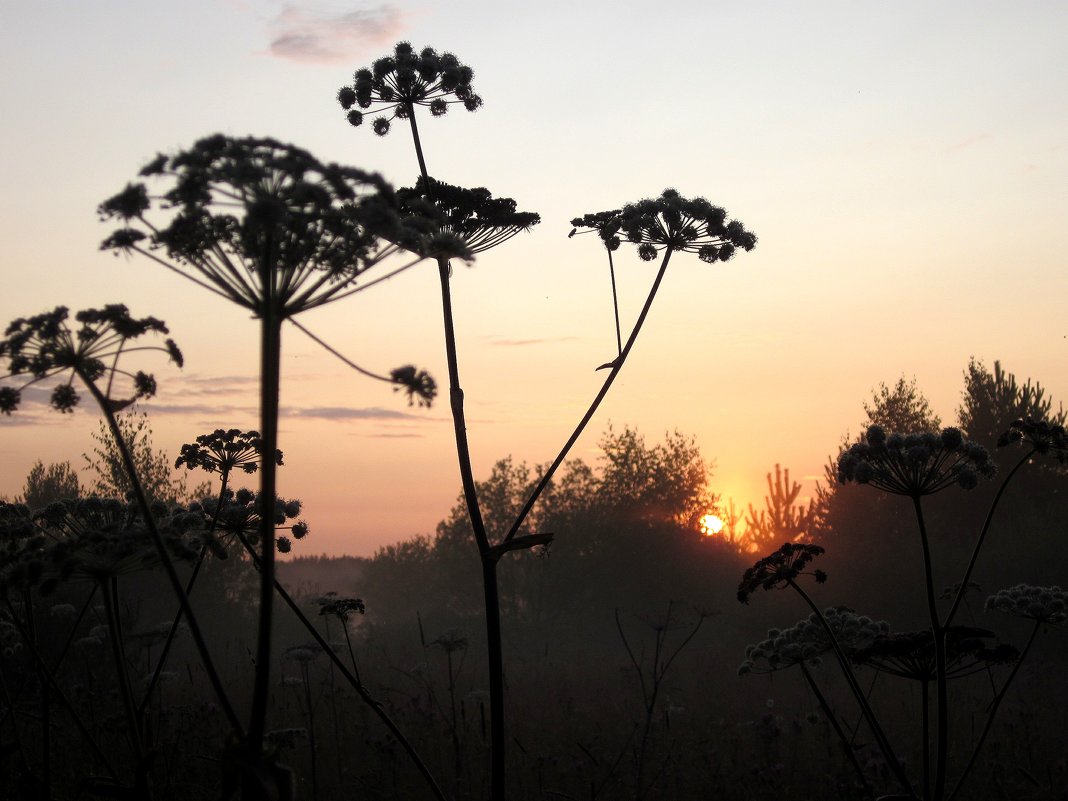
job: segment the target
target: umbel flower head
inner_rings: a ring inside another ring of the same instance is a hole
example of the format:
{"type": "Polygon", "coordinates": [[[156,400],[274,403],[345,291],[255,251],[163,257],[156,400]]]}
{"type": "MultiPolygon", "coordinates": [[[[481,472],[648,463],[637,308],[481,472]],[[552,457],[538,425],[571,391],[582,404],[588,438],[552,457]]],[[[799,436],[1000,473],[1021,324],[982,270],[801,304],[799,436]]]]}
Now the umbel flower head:
{"type": "Polygon", "coordinates": [[[334,616],[343,623],[348,621],[352,613],[365,614],[365,605],[363,600],[359,598],[338,598],[336,592],[329,592],[317,600],[320,607],[319,616],[334,616]]]}
{"type": "Polygon", "coordinates": [[[986,450],[978,444],[966,441],[958,428],[946,428],[940,434],[932,433],[902,435],[897,433],[889,435],[879,426],[871,426],[862,439],[840,455],[838,462],[838,479],[843,483],[851,481],[874,486],[887,492],[916,498],[933,494],[953,485],[966,489],[976,488],[980,477],[992,478],[998,470],[986,450]]]}
{"type": "MultiPolygon", "coordinates": [[[[180,454],[175,463],[176,468],[184,465],[190,470],[200,468],[210,473],[219,472],[225,476],[235,469],[240,469],[247,474],[255,473],[259,469],[262,451],[262,439],[257,431],[242,432],[237,429],[224,430],[218,429],[210,434],[198,436],[195,443],[182,445],[180,454]]],[[[282,452],[276,449],[274,462],[278,465],[282,465],[282,452]]]]}
{"type": "MultiPolygon", "coordinates": [[[[854,661],[903,678],[920,681],[933,682],[937,677],[937,663],[934,639],[931,630],[892,634],[885,633],[854,655],[854,661]]],[[[945,629],[946,669],[948,678],[960,678],[986,669],[991,666],[1015,661],[1019,655],[1018,649],[1006,644],[987,644],[994,636],[993,632],[973,627],[953,625],[945,629]]]]}
{"type": "Polygon", "coordinates": [[[987,610],[995,610],[1041,623],[1056,625],[1064,624],[1068,619],[1068,592],[1058,586],[1044,587],[1020,584],[1010,588],[1003,589],[988,598],[985,606],[987,610]]]}
{"type": "Polygon", "coordinates": [[[1029,418],[1015,420],[1006,432],[1001,435],[996,443],[998,447],[1005,447],[1011,444],[1026,444],[1039,454],[1054,453],[1062,464],[1068,463],[1068,438],[1064,426],[1044,420],[1034,420],[1029,418]]]}
{"type": "Polygon", "coordinates": [[[728,221],[725,210],[713,205],[703,198],[684,199],[675,189],[665,189],[659,197],[625,205],[620,210],[589,214],[572,220],[572,226],[596,231],[609,250],[616,250],[621,240],[620,235],[638,248],[639,257],[647,261],[653,260],[662,250],[695,252],[703,262],[728,261],[739,248],[749,252],[756,246],[757,237],[736,220],[728,221]]]}
{"type": "MultiPolygon", "coordinates": [[[[267,138],[233,138],[214,134],[172,157],[160,155],[140,171],[141,178],[162,180],[167,186],[161,195],[151,195],[145,182],[133,183],[98,207],[102,219],[118,219],[124,225],[104,241],[102,249],[142,254],[262,317],[269,306],[278,318],[285,318],[359,290],[358,278],[400,248],[419,254],[436,253],[443,243],[434,240],[435,222],[415,214],[400,215],[394,191],[379,175],[353,168],[319,162],[305,150],[267,138]]],[[[448,253],[467,258],[467,252],[448,253]]]]}
{"type": "MultiPolygon", "coordinates": [[[[136,506],[113,498],[89,498],[53,502],[34,514],[35,535],[24,541],[17,554],[10,554],[3,562],[0,581],[5,589],[36,587],[43,594],[49,594],[61,582],[84,580],[100,581],[120,575],[155,568],[160,562],[158,551],[136,506]]],[[[196,555],[189,544],[186,527],[171,524],[169,511],[162,505],[153,510],[166,546],[172,555],[185,560],[196,555]]]]}
{"type": "Polygon", "coordinates": [[[538,224],[541,218],[537,213],[516,211],[516,201],[509,198],[496,198],[485,188],[468,189],[452,185],[430,178],[429,187],[421,176],[413,188],[398,189],[402,211],[421,209],[425,197],[431,197],[433,205],[442,216],[441,233],[457,237],[471,253],[483,252],[538,224]]]}
{"type": "Polygon", "coordinates": [[[154,376],[140,371],[134,373],[121,369],[118,364],[120,355],[136,351],[155,350],[164,352],[180,367],[183,363],[182,355],[172,339],[166,339],[162,345],[129,345],[147,334],[165,334],[169,331],[163,322],[152,317],[133,318],[125,305],[113,304],[99,309],[86,309],[75,314],[76,327],[70,326],[68,308],[60,306],[49,312],[15,320],[6,328],[4,340],[0,340],[0,359],[8,360],[8,373],[0,379],[18,379],[18,385],[0,387],[0,412],[11,414],[19,405],[22,391],[32,384],[57,376],[65,379],[52,390],[51,405],[61,412],[71,412],[80,400],[72,380],[77,377],[86,384],[105,384],[101,392],[112,411],[121,410],[139,399],[153,396],[157,390],[154,376]],[[120,387],[125,387],[124,395],[119,396],[120,387]]]}
{"type": "MultiPolygon", "coordinates": [[[[227,490],[222,494],[221,500],[214,498],[204,499],[198,506],[205,516],[215,517],[218,539],[214,538],[211,532],[205,532],[204,545],[211,548],[219,558],[226,558],[226,550],[221,540],[231,537],[243,537],[254,545],[258,540],[261,522],[259,494],[246,488],[235,491],[227,490]]],[[[273,523],[277,531],[286,531],[299,540],[308,535],[309,528],[306,522],[298,519],[302,508],[301,501],[275,498],[273,523]]],[[[279,550],[284,553],[290,552],[291,543],[286,536],[289,547],[279,545],[279,550]]],[[[278,537],[279,544],[284,537],[278,537]]]]}
{"type": "Polygon", "coordinates": [[[437,394],[437,385],[435,380],[426,370],[418,369],[412,365],[407,365],[393,369],[390,374],[390,380],[394,385],[394,392],[404,391],[407,397],[409,407],[417,403],[421,407],[430,407],[437,394]]]}
{"type": "Polygon", "coordinates": [[[826,573],[818,569],[810,572],[805,569],[814,558],[824,553],[824,548],[814,544],[788,542],[768,556],[761,559],[745,571],[737,592],[737,599],[742,603],[748,603],[749,596],[758,589],[769,590],[780,588],[790,585],[801,575],[812,575],[818,583],[824,583],[827,579],[826,573]]]}
{"type": "MultiPolygon", "coordinates": [[[[831,641],[816,615],[812,614],[787,629],[770,629],[765,640],[747,647],[745,660],[739,668],[739,674],[772,672],[805,663],[814,665],[819,663],[823,655],[833,650],[831,641]]],[[[888,634],[890,629],[887,621],[873,621],[870,617],[858,615],[852,610],[845,607],[834,607],[824,610],[823,616],[842,650],[849,656],[871,645],[877,637],[888,634]]]]}
{"type": "Polygon", "coordinates": [[[432,116],[444,116],[451,105],[461,104],[469,111],[476,111],[484,102],[470,87],[474,72],[449,52],[439,53],[428,46],[417,53],[409,42],[400,42],[394,46],[394,54],[376,60],[370,68],[362,68],[355,71],[353,84],[339,89],[337,98],[352,126],[363,125],[365,113],[379,113],[371,125],[375,133],[382,136],[388,133],[393,119],[407,119],[416,106],[427,106],[432,116]]]}

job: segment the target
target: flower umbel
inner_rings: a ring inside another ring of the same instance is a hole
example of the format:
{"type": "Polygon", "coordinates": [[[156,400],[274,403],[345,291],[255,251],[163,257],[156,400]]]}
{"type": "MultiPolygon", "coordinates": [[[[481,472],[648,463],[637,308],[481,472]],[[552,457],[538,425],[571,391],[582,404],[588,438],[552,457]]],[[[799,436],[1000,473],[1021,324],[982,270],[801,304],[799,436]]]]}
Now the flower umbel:
{"type": "MultiPolygon", "coordinates": [[[[218,429],[210,434],[198,436],[195,443],[182,445],[180,454],[175,463],[176,468],[184,465],[189,469],[201,468],[210,473],[217,472],[227,475],[235,468],[239,468],[247,474],[255,473],[259,468],[261,459],[262,443],[259,433],[254,431],[242,432],[237,429],[224,430],[218,429]]],[[[276,449],[275,464],[282,465],[282,452],[276,449]]]]}
{"type": "Polygon", "coordinates": [[[347,111],[347,119],[353,127],[362,125],[365,113],[379,113],[372,125],[376,134],[382,136],[388,133],[393,119],[406,120],[416,105],[428,106],[432,116],[443,116],[452,105],[461,104],[469,111],[476,111],[484,101],[470,88],[474,72],[449,52],[439,53],[428,46],[417,53],[409,42],[400,42],[394,46],[394,54],[376,60],[370,68],[361,68],[355,72],[353,84],[340,89],[337,94],[338,103],[347,111]]]}
{"type": "MultiPolygon", "coordinates": [[[[772,672],[803,663],[817,664],[823,655],[832,650],[832,645],[825,629],[814,613],[787,629],[770,629],[765,640],[747,647],[745,660],[739,668],[739,674],[755,672],[772,672]]],[[[878,637],[889,633],[889,624],[885,621],[873,621],[870,617],[858,615],[847,607],[833,607],[825,610],[823,616],[843,651],[849,656],[871,645],[878,637]]]]}
{"type": "Polygon", "coordinates": [[[887,492],[916,498],[936,493],[955,484],[966,490],[976,488],[980,477],[992,478],[998,470],[987,452],[981,445],[967,441],[957,428],[946,428],[939,434],[931,433],[902,435],[897,433],[889,435],[879,426],[871,426],[862,439],[840,455],[838,462],[838,479],[843,483],[851,481],[874,486],[887,492]]]}
{"type": "Polygon", "coordinates": [[[485,188],[468,189],[452,185],[430,178],[428,192],[427,183],[421,176],[414,187],[398,190],[402,211],[418,211],[426,203],[422,198],[431,197],[433,206],[442,214],[441,234],[450,234],[460,239],[471,253],[483,252],[538,224],[541,218],[537,213],[516,211],[516,201],[509,198],[496,198],[485,188]]]}
{"type": "Polygon", "coordinates": [[[72,383],[75,376],[88,385],[105,384],[101,392],[111,411],[121,410],[137,400],[155,395],[156,385],[154,377],[141,371],[134,373],[118,368],[121,354],[144,350],[157,350],[165,353],[180,367],[183,363],[182,355],[173,341],[167,338],[163,345],[129,346],[130,342],[150,333],[165,334],[169,331],[163,322],[153,317],[133,318],[124,304],[112,304],[99,309],[86,309],[75,314],[76,328],[68,324],[69,310],[65,307],[56,307],[53,311],[14,320],[5,331],[5,338],[0,341],[0,357],[8,360],[8,373],[1,379],[22,378],[21,385],[0,387],[0,411],[8,415],[19,406],[22,391],[27,387],[54,376],[67,376],[65,380],[53,389],[50,405],[62,412],[71,412],[80,399],[72,383]],[[126,394],[118,398],[116,382],[124,382],[127,386],[126,394]]]}
{"type": "Polygon", "coordinates": [[[1064,426],[1044,420],[1025,419],[1014,421],[1006,432],[999,437],[997,444],[999,448],[1014,444],[1026,444],[1039,454],[1054,453],[1062,464],[1068,462],[1068,438],[1064,426]]]}
{"type": "MultiPolygon", "coordinates": [[[[938,676],[933,634],[929,629],[920,631],[881,636],[853,656],[856,662],[904,678],[920,681],[934,682],[938,676]]],[[[1014,647],[1004,644],[987,645],[987,641],[994,636],[993,632],[968,626],[951,626],[945,629],[946,663],[946,678],[960,678],[986,669],[990,666],[1015,661],[1020,654],[1014,647]]]]}
{"type": "Polygon", "coordinates": [[[761,559],[745,571],[737,592],[737,599],[742,603],[748,603],[749,596],[758,589],[770,590],[787,586],[793,583],[799,575],[812,575],[818,583],[825,583],[827,574],[818,569],[811,572],[804,570],[814,558],[824,553],[824,548],[812,544],[788,542],[770,555],[761,559]]]}
{"type": "Polygon", "coordinates": [[[638,246],[639,257],[648,262],[663,250],[696,252],[701,260],[710,263],[730,260],[738,248],[749,251],[756,247],[757,237],[736,220],[727,222],[725,210],[713,205],[703,198],[686,199],[673,189],[666,189],[659,197],[625,205],[622,209],[585,215],[572,220],[572,226],[595,230],[610,251],[618,248],[621,232],[626,240],[638,246]]]}
{"type": "Polygon", "coordinates": [[[417,253],[426,249],[424,234],[434,225],[418,215],[399,215],[396,196],[381,176],[354,168],[322,163],[300,148],[268,138],[233,138],[214,134],[172,157],[160,156],[141,171],[141,177],[164,180],[171,185],[159,196],[151,196],[145,183],[133,183],[98,207],[102,219],[118,219],[125,225],[102,243],[102,249],[138,252],[262,317],[269,306],[276,316],[283,319],[359,290],[358,279],[400,247],[417,253]]]}
{"type": "Polygon", "coordinates": [[[1058,586],[1042,587],[1022,584],[1009,588],[1003,589],[988,598],[985,605],[987,610],[995,610],[1041,623],[1060,625],[1068,621],[1068,592],[1058,586]]]}

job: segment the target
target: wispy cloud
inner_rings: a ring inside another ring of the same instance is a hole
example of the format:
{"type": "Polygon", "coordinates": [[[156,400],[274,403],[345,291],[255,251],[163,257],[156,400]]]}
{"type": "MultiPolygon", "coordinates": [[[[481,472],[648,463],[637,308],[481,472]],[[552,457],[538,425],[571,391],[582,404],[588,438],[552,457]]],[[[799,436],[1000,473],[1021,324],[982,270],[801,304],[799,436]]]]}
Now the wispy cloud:
{"type": "Polygon", "coordinates": [[[402,420],[425,421],[427,417],[419,415],[376,407],[362,408],[332,407],[309,407],[296,409],[283,410],[283,414],[293,417],[338,420],[402,420]]]}
{"type": "Polygon", "coordinates": [[[269,24],[271,36],[268,52],[275,57],[307,63],[330,63],[351,60],[372,49],[393,43],[405,27],[403,13],[393,6],[386,4],[344,12],[327,11],[313,4],[287,4],[269,24]]]}
{"type": "Polygon", "coordinates": [[[969,148],[975,145],[990,139],[989,135],[984,133],[975,135],[950,143],[945,149],[947,153],[959,152],[969,148]]]}
{"type": "Polygon", "coordinates": [[[571,336],[565,336],[561,337],[554,337],[519,339],[512,339],[496,337],[491,337],[488,341],[490,345],[497,346],[514,347],[543,344],[554,342],[562,342],[575,341],[579,337],[571,336]]]}

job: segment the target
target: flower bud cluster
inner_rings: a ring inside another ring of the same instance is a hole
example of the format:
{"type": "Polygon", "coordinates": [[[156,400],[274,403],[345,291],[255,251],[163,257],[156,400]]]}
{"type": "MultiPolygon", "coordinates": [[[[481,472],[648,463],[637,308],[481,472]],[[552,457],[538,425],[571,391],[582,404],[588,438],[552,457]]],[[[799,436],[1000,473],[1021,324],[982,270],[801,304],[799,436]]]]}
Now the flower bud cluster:
{"type": "Polygon", "coordinates": [[[872,425],[863,438],[841,454],[838,460],[838,480],[843,483],[854,481],[860,484],[869,484],[887,492],[916,498],[936,493],[955,484],[966,490],[975,488],[980,478],[992,478],[998,470],[985,448],[964,438],[959,429],[946,427],[939,435],[932,432],[905,435],[897,433],[888,435],[880,426],[872,425]]]}
{"type": "Polygon", "coordinates": [[[330,592],[318,599],[320,607],[319,616],[333,616],[345,623],[353,613],[365,614],[365,605],[363,600],[358,598],[337,598],[335,592],[330,592]]]}
{"type": "MultiPolygon", "coordinates": [[[[128,380],[131,395],[124,398],[106,397],[112,411],[118,411],[139,399],[154,396],[157,386],[154,377],[141,371],[134,373],[119,369],[117,361],[130,342],[150,333],[165,334],[169,331],[163,322],[153,317],[133,318],[124,304],[111,304],[98,309],[83,310],[74,315],[78,326],[73,328],[68,324],[69,309],[60,305],[51,311],[25,318],[19,318],[10,323],[0,344],[0,359],[8,360],[8,373],[0,379],[22,378],[21,385],[0,387],[0,412],[10,415],[20,404],[22,391],[29,386],[54,376],[66,376],[65,381],[54,388],[51,395],[51,405],[60,412],[72,412],[80,399],[71,382],[77,377],[84,382],[95,382],[107,375],[108,392],[113,389],[115,377],[128,380]]],[[[182,353],[170,338],[160,346],[140,346],[137,350],[160,350],[181,368],[183,363],[182,353]]]]}
{"type": "MultiPolygon", "coordinates": [[[[932,682],[937,678],[937,661],[933,633],[928,630],[880,636],[867,647],[854,654],[854,662],[907,679],[932,682]]],[[[987,642],[994,637],[993,632],[975,627],[954,625],[945,629],[946,675],[950,678],[960,678],[986,669],[991,666],[1015,661],[1020,653],[1011,645],[987,642]]]]}
{"type": "Polygon", "coordinates": [[[434,48],[427,47],[416,53],[409,42],[400,42],[395,45],[393,55],[377,59],[370,68],[356,70],[352,85],[343,87],[337,92],[337,100],[346,112],[349,123],[354,126],[363,125],[365,112],[378,113],[371,126],[379,137],[388,134],[393,119],[407,120],[417,104],[428,107],[432,116],[439,117],[445,115],[451,105],[461,104],[469,111],[476,111],[484,102],[472,89],[473,70],[460,62],[451,52],[438,53],[434,48]]]}
{"type": "Polygon", "coordinates": [[[1059,586],[1042,587],[1023,584],[1019,584],[1014,587],[1003,589],[988,598],[985,605],[986,610],[994,610],[1042,623],[1057,625],[1065,623],[1068,618],[1068,593],[1059,586]]]}
{"type": "MultiPolygon", "coordinates": [[[[814,613],[787,629],[770,629],[765,640],[747,647],[745,660],[739,668],[739,675],[755,672],[772,672],[803,663],[818,664],[822,655],[832,650],[831,641],[818,616],[814,613]]],[[[886,621],[873,621],[870,617],[857,615],[854,611],[844,607],[832,607],[824,611],[823,615],[841,649],[849,656],[871,645],[877,637],[889,634],[890,627],[886,621]]]]}
{"type": "Polygon", "coordinates": [[[1015,420],[1006,432],[999,437],[997,444],[999,448],[1014,444],[1025,443],[1039,454],[1054,453],[1062,464],[1068,463],[1068,436],[1063,425],[1043,420],[1034,420],[1029,418],[1015,420]]]}
{"type": "MultiPolygon", "coordinates": [[[[219,472],[225,476],[238,467],[247,474],[255,473],[259,468],[262,449],[262,439],[257,431],[242,432],[237,429],[223,430],[218,428],[210,434],[198,436],[195,443],[182,445],[180,454],[175,463],[176,468],[184,465],[189,469],[201,468],[210,473],[219,472]]],[[[275,464],[283,465],[281,450],[275,450],[275,464]]]]}
{"type": "Polygon", "coordinates": [[[572,226],[596,231],[609,251],[617,249],[623,238],[638,246],[639,256],[645,261],[653,260],[663,250],[696,252],[701,260],[710,263],[729,260],[739,248],[750,252],[755,246],[758,238],[738,221],[727,221],[725,211],[702,198],[686,199],[673,189],[666,189],[659,197],[625,205],[619,210],[588,214],[571,220],[572,226]]]}
{"type": "MultiPolygon", "coordinates": [[[[228,490],[224,492],[220,503],[218,499],[206,499],[195,505],[196,510],[214,520],[217,532],[221,537],[241,535],[251,543],[257,543],[261,518],[260,511],[259,494],[248,489],[228,490]]],[[[300,500],[287,500],[275,498],[273,521],[277,531],[286,531],[299,541],[307,536],[309,529],[306,521],[298,520],[302,507],[300,500]]],[[[204,545],[213,549],[221,559],[226,557],[225,546],[208,531],[204,545]]],[[[288,537],[279,536],[276,541],[279,552],[289,553],[292,544],[288,537]]]]}
{"type": "MultiPolygon", "coordinates": [[[[761,559],[745,571],[737,592],[737,599],[742,603],[748,603],[749,596],[758,589],[770,590],[787,586],[799,576],[809,574],[805,569],[814,558],[824,553],[824,548],[812,544],[788,542],[770,555],[761,559]]],[[[825,583],[827,574],[818,569],[811,572],[817,583],[825,583]]]]}

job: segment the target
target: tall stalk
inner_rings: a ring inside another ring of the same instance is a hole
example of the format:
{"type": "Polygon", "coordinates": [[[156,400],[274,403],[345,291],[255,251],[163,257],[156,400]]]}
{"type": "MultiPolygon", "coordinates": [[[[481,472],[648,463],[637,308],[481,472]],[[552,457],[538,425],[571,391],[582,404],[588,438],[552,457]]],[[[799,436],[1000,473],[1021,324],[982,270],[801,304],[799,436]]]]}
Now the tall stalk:
{"type": "Polygon", "coordinates": [[[945,790],[949,735],[948,728],[948,707],[947,662],[945,638],[945,630],[940,621],[934,587],[933,568],[928,535],[919,496],[913,495],[912,499],[920,534],[924,567],[926,598],[935,652],[936,682],[936,750],[933,798],[939,801],[944,797],[945,790]]]}
{"type": "Polygon", "coordinates": [[[77,373],[100,407],[129,478],[136,502],[172,589],[184,613],[204,668],[215,693],[220,706],[235,733],[244,736],[244,730],[229,700],[211,656],[197,619],[192,610],[177,571],[152,515],[149,503],[127,444],[119,427],[111,404],[91,379],[78,367],[77,373]]]}

